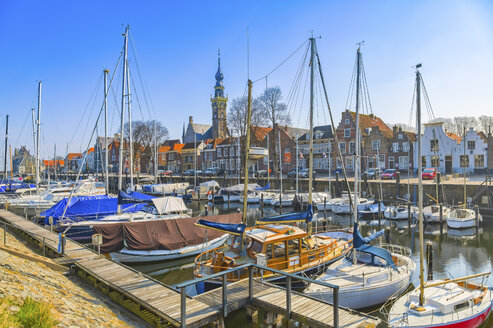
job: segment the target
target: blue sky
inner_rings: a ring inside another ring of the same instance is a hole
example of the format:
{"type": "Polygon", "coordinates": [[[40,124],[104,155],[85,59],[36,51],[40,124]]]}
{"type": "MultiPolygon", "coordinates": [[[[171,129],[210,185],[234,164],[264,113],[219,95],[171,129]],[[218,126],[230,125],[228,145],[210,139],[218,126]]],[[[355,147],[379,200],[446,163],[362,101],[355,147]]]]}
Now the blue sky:
{"type": "MultiPolygon", "coordinates": [[[[137,80],[136,60],[154,108],[148,111],[144,104],[142,91],[136,90],[143,108],[141,113],[134,99],[134,119],[148,119],[155,114],[167,126],[172,137],[180,138],[183,124],[192,114],[195,122],[211,124],[210,96],[213,92],[214,76],[217,66],[217,49],[221,48],[225,90],[230,99],[243,95],[247,78],[246,30],[248,26],[250,38],[250,78],[254,80],[265,75],[288,56],[313,33],[321,38],[317,40],[331,104],[337,120],[345,107],[357,42],[364,40],[365,44],[362,49],[373,112],[389,123],[408,123],[414,80],[413,64],[423,63],[422,72],[436,116],[485,115],[493,112],[491,55],[493,51],[493,5],[490,1],[225,1],[18,1],[2,0],[0,4],[0,123],[2,132],[5,114],[10,114],[10,142],[14,147],[24,144],[32,148],[30,108],[36,105],[37,80],[43,80],[42,109],[42,154],[49,157],[53,152],[53,144],[57,144],[58,153],[64,153],[69,141],[69,152],[84,149],[102,102],[101,87],[92,98],[104,67],[112,71],[122,47],[124,26],[129,23],[138,56],[130,55],[132,75],[137,80]]],[[[287,97],[303,52],[299,52],[268,78],[268,86],[280,86],[287,97]]],[[[306,127],[306,100],[305,105],[292,109],[294,126],[306,127]]],[[[110,118],[112,130],[116,131],[118,123],[118,105],[110,98],[110,118]]],[[[253,95],[261,93],[266,83],[262,80],[254,85],[253,95]]],[[[316,124],[327,123],[321,107],[316,124]]],[[[118,96],[121,92],[120,81],[114,90],[118,96]]]]}

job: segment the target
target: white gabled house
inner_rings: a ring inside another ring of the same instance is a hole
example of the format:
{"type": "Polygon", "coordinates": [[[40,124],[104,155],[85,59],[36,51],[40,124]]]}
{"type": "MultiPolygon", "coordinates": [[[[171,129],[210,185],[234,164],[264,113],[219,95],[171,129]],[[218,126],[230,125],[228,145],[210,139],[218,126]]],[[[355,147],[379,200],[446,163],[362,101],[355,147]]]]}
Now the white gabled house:
{"type": "Polygon", "coordinates": [[[488,166],[487,164],[488,144],[486,136],[481,132],[475,131],[472,126],[466,133],[465,136],[456,147],[453,160],[454,164],[454,172],[462,173],[465,166],[467,174],[478,173],[482,173],[486,172],[488,166]]]}
{"type": "MultiPolygon", "coordinates": [[[[443,122],[424,123],[424,131],[422,135],[422,162],[423,168],[435,168],[443,174],[462,173],[464,165],[468,174],[475,173],[481,173],[487,169],[487,160],[488,146],[487,139],[483,133],[475,131],[474,128],[470,128],[466,133],[465,141],[466,145],[466,154],[464,157],[464,139],[453,133],[445,131],[443,127],[443,122]]],[[[414,154],[414,158],[417,164],[417,148],[414,154]]]]}
{"type": "MultiPolygon", "coordinates": [[[[459,165],[459,163],[454,163],[454,156],[457,146],[460,141],[460,137],[452,133],[444,131],[443,126],[443,122],[435,122],[433,123],[428,123],[424,124],[424,131],[422,135],[422,158],[421,158],[423,169],[431,167],[435,168],[443,174],[449,174],[453,173],[453,168],[459,165]]],[[[414,153],[415,163],[417,163],[417,147],[414,153]]]]}

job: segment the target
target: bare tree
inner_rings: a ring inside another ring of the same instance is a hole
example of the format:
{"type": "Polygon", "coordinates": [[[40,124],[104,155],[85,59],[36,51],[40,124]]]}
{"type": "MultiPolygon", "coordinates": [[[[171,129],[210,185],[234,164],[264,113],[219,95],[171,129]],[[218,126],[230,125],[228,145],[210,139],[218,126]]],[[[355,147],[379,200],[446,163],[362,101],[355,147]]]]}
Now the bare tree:
{"type": "Polygon", "coordinates": [[[291,119],[289,114],[288,109],[286,104],[281,102],[282,98],[282,93],[280,87],[270,87],[272,88],[267,88],[259,98],[262,105],[262,109],[270,122],[272,127],[277,124],[280,125],[291,125],[291,119]]]}
{"type": "Polygon", "coordinates": [[[452,119],[448,118],[438,117],[429,121],[428,123],[439,122],[443,122],[443,126],[444,130],[451,132],[456,133],[455,130],[456,132],[455,126],[452,119]]]}
{"type": "Polygon", "coordinates": [[[493,116],[492,116],[483,115],[478,118],[478,122],[481,130],[482,131],[487,134],[490,132],[493,127],[493,116]]]}
{"type": "MultiPolygon", "coordinates": [[[[134,165],[138,159],[144,154],[147,161],[151,161],[154,150],[154,145],[157,144],[158,146],[166,140],[169,136],[168,130],[161,122],[154,120],[147,121],[132,121],[132,132],[134,160],[134,165]]],[[[129,123],[127,122],[124,127],[124,136],[127,143],[129,139],[129,123]]],[[[151,165],[147,165],[148,171],[151,165]]]]}
{"type": "Polygon", "coordinates": [[[454,127],[454,131],[451,131],[458,135],[463,135],[464,131],[464,129],[467,130],[471,127],[475,127],[477,123],[477,121],[475,117],[464,116],[462,117],[454,117],[453,121],[454,127]]]}
{"type": "MultiPolygon", "coordinates": [[[[247,121],[247,109],[248,101],[246,96],[242,97],[236,98],[232,101],[227,117],[230,131],[239,131],[241,136],[246,135],[247,121]]],[[[260,101],[256,97],[252,102],[251,125],[256,126],[264,127],[267,123],[267,118],[265,114],[262,109],[260,101]]]]}

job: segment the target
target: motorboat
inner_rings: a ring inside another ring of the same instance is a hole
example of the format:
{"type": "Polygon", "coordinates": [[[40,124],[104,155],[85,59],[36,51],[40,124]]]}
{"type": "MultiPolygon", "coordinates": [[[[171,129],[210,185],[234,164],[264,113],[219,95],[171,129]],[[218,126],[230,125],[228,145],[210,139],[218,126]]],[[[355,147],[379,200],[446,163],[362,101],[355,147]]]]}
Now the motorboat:
{"type": "Polygon", "coordinates": [[[476,218],[476,214],[473,209],[463,208],[456,208],[449,212],[449,216],[447,218],[447,223],[448,227],[455,229],[462,229],[474,227],[476,226],[476,219],[477,219],[478,223],[482,221],[482,216],[478,212],[478,217],[476,218]]]}
{"type": "MultiPolygon", "coordinates": [[[[391,205],[386,207],[384,211],[384,216],[386,219],[397,220],[407,220],[409,217],[408,210],[409,208],[407,204],[399,204],[395,205],[391,205]]],[[[410,206],[411,212],[411,218],[415,217],[415,214],[416,216],[418,210],[416,206],[410,206]]]]}
{"type": "MultiPolygon", "coordinates": [[[[436,204],[428,206],[427,206],[423,208],[423,214],[424,220],[428,223],[440,223],[440,205],[436,204]]],[[[443,221],[447,220],[450,214],[451,210],[450,208],[444,205],[442,205],[442,219],[443,221]]]]}

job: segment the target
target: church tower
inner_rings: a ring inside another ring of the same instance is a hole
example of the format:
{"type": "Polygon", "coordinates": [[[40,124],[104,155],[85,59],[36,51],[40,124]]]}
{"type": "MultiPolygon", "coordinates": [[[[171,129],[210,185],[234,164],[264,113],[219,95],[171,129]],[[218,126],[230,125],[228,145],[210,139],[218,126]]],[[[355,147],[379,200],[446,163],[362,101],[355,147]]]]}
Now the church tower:
{"type": "Polygon", "coordinates": [[[211,98],[212,110],[212,138],[226,138],[228,134],[227,127],[226,113],[226,109],[228,98],[224,96],[223,75],[220,65],[220,53],[218,50],[218,69],[215,75],[216,83],[214,89],[215,89],[214,98],[211,98]]]}

